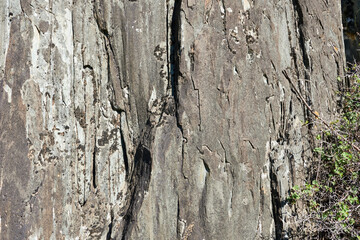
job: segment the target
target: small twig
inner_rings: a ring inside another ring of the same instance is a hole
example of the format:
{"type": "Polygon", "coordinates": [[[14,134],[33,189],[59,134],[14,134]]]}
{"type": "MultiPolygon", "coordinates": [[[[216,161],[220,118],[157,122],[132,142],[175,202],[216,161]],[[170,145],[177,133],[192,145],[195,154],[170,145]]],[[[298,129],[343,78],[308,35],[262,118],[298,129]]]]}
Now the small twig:
{"type": "Polygon", "coordinates": [[[360,148],[356,146],[356,145],[352,143],[346,138],[335,131],[325,120],[320,117],[320,114],[317,114],[306,101],[297,89],[290,78],[285,70],[282,72],[285,77],[289,82],[296,94],[300,100],[309,111],[318,119],[333,133],[338,137],[339,137],[346,142],[352,146],[356,151],[360,153],[360,148]]]}

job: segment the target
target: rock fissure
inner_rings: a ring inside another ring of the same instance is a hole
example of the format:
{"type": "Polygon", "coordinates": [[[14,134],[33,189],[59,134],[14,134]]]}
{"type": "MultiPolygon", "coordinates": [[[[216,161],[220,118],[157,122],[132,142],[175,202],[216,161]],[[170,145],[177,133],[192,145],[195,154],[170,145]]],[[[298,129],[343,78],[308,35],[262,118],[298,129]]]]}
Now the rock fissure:
{"type": "Polygon", "coordinates": [[[177,126],[183,134],[183,129],[181,123],[179,113],[179,104],[180,106],[179,97],[179,91],[178,87],[179,83],[179,77],[181,77],[180,68],[181,34],[181,8],[182,0],[175,0],[175,2],[171,19],[171,28],[170,37],[171,41],[170,46],[170,76],[172,92],[172,96],[174,97],[175,103],[175,115],[177,122],[177,126]]]}
{"type": "Polygon", "coordinates": [[[184,165],[185,143],[188,141],[184,137],[183,127],[180,118],[179,108],[180,104],[179,93],[179,78],[182,77],[180,70],[181,40],[181,22],[182,0],[175,0],[173,10],[171,17],[170,17],[169,12],[167,17],[168,21],[171,18],[170,31],[167,33],[170,34],[170,44],[168,46],[168,50],[170,47],[170,72],[169,74],[170,78],[171,94],[174,99],[174,109],[176,121],[177,126],[181,133],[182,138],[181,153],[181,171],[184,179],[188,179],[184,171],[184,165]]]}
{"type": "Polygon", "coordinates": [[[182,237],[182,233],[180,223],[182,219],[181,220],[180,213],[180,203],[179,196],[177,196],[177,223],[176,230],[178,239],[181,239],[182,237]]]}
{"type": "Polygon", "coordinates": [[[277,170],[275,165],[274,164],[274,159],[270,156],[269,155],[270,163],[270,168],[269,170],[270,174],[271,192],[272,212],[275,225],[275,233],[276,239],[283,239],[283,226],[281,208],[281,198],[279,192],[279,187],[277,175],[277,170]]]}
{"type": "MultiPolygon", "coordinates": [[[[299,35],[298,37],[300,49],[302,53],[302,62],[304,65],[305,69],[303,75],[304,73],[304,92],[307,103],[310,107],[312,105],[311,94],[311,80],[310,82],[311,68],[310,57],[307,50],[306,43],[305,44],[306,38],[305,29],[306,27],[304,22],[305,22],[303,6],[304,5],[299,2],[299,0],[293,0],[294,12],[298,15],[296,16],[297,22],[295,27],[298,29],[299,35]]],[[[305,116],[306,120],[310,122],[311,118],[311,114],[308,109],[304,108],[305,116]]],[[[308,124],[309,129],[309,133],[313,124],[308,124]]],[[[298,68],[297,69],[298,73],[301,77],[301,74],[298,68]]],[[[299,83],[300,85],[300,80],[299,83]]]]}
{"type": "Polygon", "coordinates": [[[197,99],[198,103],[197,104],[198,109],[199,125],[198,123],[199,131],[203,130],[201,128],[202,124],[201,113],[201,106],[200,91],[198,88],[196,88],[194,80],[192,76],[190,76],[194,91],[198,92],[197,93],[197,99]]]}
{"type": "Polygon", "coordinates": [[[186,15],[186,13],[181,7],[181,12],[183,13],[184,19],[188,25],[189,24],[194,30],[194,28],[189,20],[186,15]]]}
{"type": "MultiPolygon", "coordinates": [[[[97,151],[96,144],[96,140],[95,138],[94,146],[92,154],[92,184],[94,189],[98,188],[97,187],[97,177],[96,172],[97,174],[96,163],[96,157],[97,151]]],[[[95,135],[96,137],[96,134],[95,135]]]]}
{"type": "Polygon", "coordinates": [[[308,71],[310,68],[310,61],[305,44],[306,39],[305,38],[304,28],[306,27],[304,24],[304,16],[302,4],[300,4],[299,0],[293,0],[294,11],[296,14],[296,21],[297,19],[296,27],[299,31],[299,43],[301,51],[302,51],[303,61],[305,67],[308,71]]]}
{"type": "Polygon", "coordinates": [[[226,40],[227,47],[230,52],[234,54],[236,54],[236,50],[232,49],[232,48],[229,41],[227,30],[227,20],[226,22],[227,14],[227,10],[225,4],[225,0],[221,0],[220,3],[223,6],[219,6],[222,8],[221,12],[221,16],[223,25],[223,33],[226,40]]]}
{"type": "Polygon", "coordinates": [[[125,240],[129,239],[131,232],[133,227],[136,222],[138,213],[140,210],[146,192],[148,191],[151,177],[152,159],[150,150],[141,143],[140,143],[136,151],[134,159],[134,169],[132,173],[131,179],[129,183],[130,191],[129,195],[130,197],[127,210],[124,216],[124,225],[122,235],[122,239],[125,240]]]}
{"type": "Polygon", "coordinates": [[[127,147],[125,142],[123,130],[121,129],[120,133],[121,141],[121,145],[123,153],[124,161],[124,165],[126,173],[126,179],[128,179],[129,173],[129,162],[127,152],[127,147]]]}
{"type": "Polygon", "coordinates": [[[110,218],[111,218],[110,222],[108,226],[108,231],[106,236],[106,240],[111,240],[112,238],[111,236],[112,234],[114,222],[114,213],[112,209],[110,213],[110,218]]]}
{"type": "Polygon", "coordinates": [[[101,34],[102,32],[105,47],[105,51],[107,56],[107,62],[108,72],[107,70],[109,84],[112,90],[112,96],[110,99],[111,106],[115,111],[119,112],[124,111],[124,103],[120,91],[124,89],[124,87],[120,77],[121,75],[120,66],[118,62],[118,59],[115,53],[114,49],[112,45],[111,36],[109,32],[105,26],[102,26],[106,23],[102,23],[97,11],[96,7],[94,5],[93,14],[98,28],[101,34]]]}
{"type": "Polygon", "coordinates": [[[167,78],[167,90],[171,90],[171,96],[172,94],[172,86],[171,77],[172,79],[170,68],[171,70],[171,57],[170,59],[171,53],[171,43],[170,45],[171,39],[171,26],[169,26],[170,11],[169,0],[166,4],[166,51],[167,69],[167,73],[168,71],[167,78]],[[170,37],[170,42],[169,40],[170,37]]]}

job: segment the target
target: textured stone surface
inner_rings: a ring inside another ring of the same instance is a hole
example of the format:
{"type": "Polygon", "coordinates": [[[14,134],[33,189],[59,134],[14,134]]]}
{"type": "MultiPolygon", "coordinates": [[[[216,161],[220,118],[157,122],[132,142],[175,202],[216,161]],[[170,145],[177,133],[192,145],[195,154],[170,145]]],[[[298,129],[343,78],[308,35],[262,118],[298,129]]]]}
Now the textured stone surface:
{"type": "Polygon", "coordinates": [[[58,1],[44,0],[0,0],[0,235],[5,239],[285,239],[289,234],[291,208],[285,202],[289,187],[305,179],[311,146],[311,130],[302,123],[311,117],[291,89],[291,80],[307,100],[325,119],[329,119],[336,107],[332,100],[337,86],[336,77],[343,74],[344,58],[340,1],[270,1],[190,0],[176,1],[138,0],[133,1],[69,0],[58,1]]]}

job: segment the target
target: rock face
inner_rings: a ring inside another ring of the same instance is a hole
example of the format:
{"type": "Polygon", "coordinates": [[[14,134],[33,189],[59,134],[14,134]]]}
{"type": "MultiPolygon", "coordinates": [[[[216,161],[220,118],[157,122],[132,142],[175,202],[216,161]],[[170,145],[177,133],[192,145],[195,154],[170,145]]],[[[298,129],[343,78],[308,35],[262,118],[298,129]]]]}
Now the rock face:
{"type": "Polygon", "coordinates": [[[337,87],[336,76],[343,75],[344,57],[340,2],[304,0],[281,1],[151,0],[66,0],[61,1],[43,0],[0,0],[0,235],[4,239],[284,239],[290,236],[290,208],[286,203],[287,194],[292,185],[303,181],[308,170],[305,165],[311,156],[311,128],[302,124],[311,118],[292,88],[292,82],[309,104],[327,120],[336,109],[333,100],[337,87]]]}

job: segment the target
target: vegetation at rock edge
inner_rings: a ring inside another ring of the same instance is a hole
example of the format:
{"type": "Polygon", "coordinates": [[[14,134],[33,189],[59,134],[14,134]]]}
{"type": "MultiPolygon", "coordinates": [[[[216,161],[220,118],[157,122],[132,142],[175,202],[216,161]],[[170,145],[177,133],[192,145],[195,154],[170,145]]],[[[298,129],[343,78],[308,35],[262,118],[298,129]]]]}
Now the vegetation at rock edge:
{"type": "MultiPolygon", "coordinates": [[[[328,123],[321,119],[315,117],[313,124],[317,126],[316,139],[313,159],[311,165],[313,172],[309,177],[311,179],[302,186],[294,186],[291,191],[288,199],[290,203],[301,207],[306,210],[296,215],[296,222],[297,232],[307,239],[360,239],[360,125],[360,67],[355,65],[349,69],[346,77],[348,84],[338,92],[340,99],[340,108],[339,113],[335,120],[328,123]]],[[[339,77],[337,81],[343,81],[339,77]]]]}

